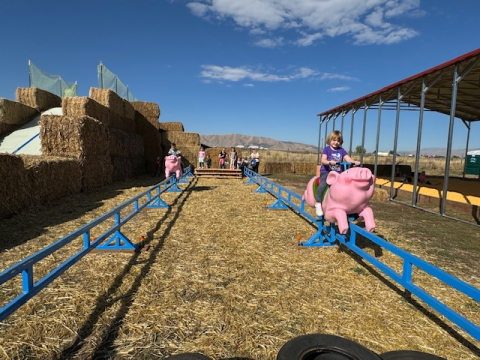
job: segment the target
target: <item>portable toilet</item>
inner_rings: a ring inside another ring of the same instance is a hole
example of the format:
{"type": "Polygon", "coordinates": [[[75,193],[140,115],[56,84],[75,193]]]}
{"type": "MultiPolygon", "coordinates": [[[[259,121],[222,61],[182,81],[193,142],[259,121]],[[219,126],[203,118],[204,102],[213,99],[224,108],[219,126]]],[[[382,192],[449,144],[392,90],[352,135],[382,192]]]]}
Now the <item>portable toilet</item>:
{"type": "Polygon", "coordinates": [[[470,151],[467,153],[465,170],[465,174],[480,175],[480,150],[473,150],[475,151],[470,151]]]}

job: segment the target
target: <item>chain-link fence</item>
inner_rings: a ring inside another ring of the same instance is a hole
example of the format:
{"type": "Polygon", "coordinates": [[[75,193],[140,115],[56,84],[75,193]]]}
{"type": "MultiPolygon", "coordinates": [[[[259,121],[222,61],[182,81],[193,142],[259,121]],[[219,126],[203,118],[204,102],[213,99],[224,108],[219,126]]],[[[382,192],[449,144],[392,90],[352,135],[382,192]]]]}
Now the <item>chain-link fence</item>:
{"type": "Polygon", "coordinates": [[[138,101],[138,99],[132,95],[127,86],[124,85],[118,77],[118,76],[114,74],[108,69],[104,66],[102,62],[98,66],[98,76],[99,88],[104,89],[108,89],[113,91],[123,98],[129,101],[138,101]]]}
{"type": "Polygon", "coordinates": [[[47,91],[56,95],[62,98],[65,97],[73,97],[77,96],[77,82],[66,82],[58,75],[53,75],[46,72],[38,68],[29,60],[29,87],[33,87],[41,89],[47,91]]]}

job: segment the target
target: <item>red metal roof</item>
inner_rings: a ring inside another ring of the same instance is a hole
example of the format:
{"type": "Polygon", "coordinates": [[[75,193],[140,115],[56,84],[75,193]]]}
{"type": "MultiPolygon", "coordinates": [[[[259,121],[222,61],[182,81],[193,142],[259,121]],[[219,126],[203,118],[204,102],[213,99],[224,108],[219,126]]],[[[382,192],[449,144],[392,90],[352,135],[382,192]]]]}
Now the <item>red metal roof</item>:
{"type": "Polygon", "coordinates": [[[397,91],[393,91],[399,88],[410,90],[402,100],[405,103],[419,106],[420,102],[422,85],[422,79],[427,78],[427,84],[429,80],[439,77],[426,94],[425,101],[425,108],[431,110],[447,114],[450,113],[452,89],[453,69],[455,65],[459,65],[458,75],[473,61],[476,61],[463,79],[459,83],[456,108],[456,117],[469,121],[473,121],[480,120],[480,60],[480,48],[442,64],[402,80],[369,94],[344,104],[318,114],[320,116],[338,113],[344,111],[350,111],[352,106],[357,109],[362,107],[367,103],[368,107],[378,103],[381,95],[382,101],[397,100],[397,91]]]}

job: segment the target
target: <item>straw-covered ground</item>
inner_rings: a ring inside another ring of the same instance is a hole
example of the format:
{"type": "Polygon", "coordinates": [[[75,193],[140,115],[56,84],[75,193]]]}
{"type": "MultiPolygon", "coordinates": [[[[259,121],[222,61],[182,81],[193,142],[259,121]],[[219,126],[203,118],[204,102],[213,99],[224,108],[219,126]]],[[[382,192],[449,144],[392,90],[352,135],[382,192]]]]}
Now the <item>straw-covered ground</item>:
{"type": "MultiPolygon", "coordinates": [[[[378,353],[403,349],[422,351],[453,359],[479,359],[479,343],[422,303],[404,295],[401,289],[353,255],[337,247],[303,248],[297,246],[299,234],[305,240],[315,233],[315,227],[290,210],[265,210],[274,200],[271,195],[255,193],[257,186],[243,184],[241,180],[199,179],[182,185],[183,193],[164,193],[161,198],[171,207],[144,210],[121,230],[135,243],[142,235],[151,248],[137,254],[113,253],[91,253],[0,324],[0,358],[13,359],[153,359],[186,352],[201,352],[215,359],[274,359],[280,348],[289,340],[302,334],[315,333],[332,334],[350,339],[378,353]]],[[[0,255],[1,271],[90,221],[147,188],[149,179],[142,182],[124,182],[124,188],[109,187],[104,193],[82,194],[0,222],[2,251],[0,255]]],[[[413,279],[470,320],[480,324],[480,305],[437,284],[420,272],[413,279]]],[[[80,238],[76,244],[42,261],[34,270],[42,275],[83,245],[80,238]]],[[[365,250],[396,269],[402,267],[398,258],[365,242],[365,250]]],[[[19,279],[0,287],[0,301],[19,290],[19,279]]],[[[388,223],[379,221],[377,232],[383,236],[409,236],[387,229],[388,223]]],[[[466,281],[480,288],[478,272],[474,272],[466,281]]],[[[435,258],[431,256],[425,260],[435,263],[435,258]]]]}

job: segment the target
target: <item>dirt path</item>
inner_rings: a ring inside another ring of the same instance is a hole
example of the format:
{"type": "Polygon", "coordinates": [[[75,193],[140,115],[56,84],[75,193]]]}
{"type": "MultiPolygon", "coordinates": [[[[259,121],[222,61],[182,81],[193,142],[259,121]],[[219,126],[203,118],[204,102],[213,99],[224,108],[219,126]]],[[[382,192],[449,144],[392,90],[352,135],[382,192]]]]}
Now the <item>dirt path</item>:
{"type": "MultiPolygon", "coordinates": [[[[401,290],[356,258],[336,247],[299,249],[296,244],[298,234],[306,239],[315,232],[313,226],[291,211],[265,209],[265,204],[273,204],[273,196],[252,192],[258,187],[244,184],[239,180],[196,179],[189,185],[181,185],[185,192],[163,194],[162,198],[171,208],[144,210],[123,231],[133,240],[145,235],[151,250],[137,254],[90,254],[10,317],[0,327],[0,352],[7,358],[106,358],[119,359],[162,358],[176,353],[199,351],[215,359],[230,359],[235,358],[273,360],[283,344],[296,336],[309,333],[328,333],[351,339],[378,353],[403,349],[429,352],[451,359],[477,359],[480,355],[477,342],[415,301],[404,298],[401,290]]],[[[64,223],[44,228],[42,234],[0,253],[2,263],[15,262],[40,244],[54,238],[63,225],[65,231],[95,216],[93,212],[87,212],[64,223]]],[[[96,209],[110,208],[141,191],[143,186],[111,197],[96,209]]],[[[461,300],[458,308],[467,307],[480,320],[480,309],[461,300]]],[[[387,253],[380,255],[384,262],[397,265],[398,259],[387,253]]],[[[442,294],[449,303],[459,302],[455,294],[442,294]]],[[[373,254],[376,250],[367,244],[365,250],[373,254]]],[[[420,273],[417,280],[427,282],[420,273]]],[[[46,259],[52,263],[61,259],[46,259]]]]}

